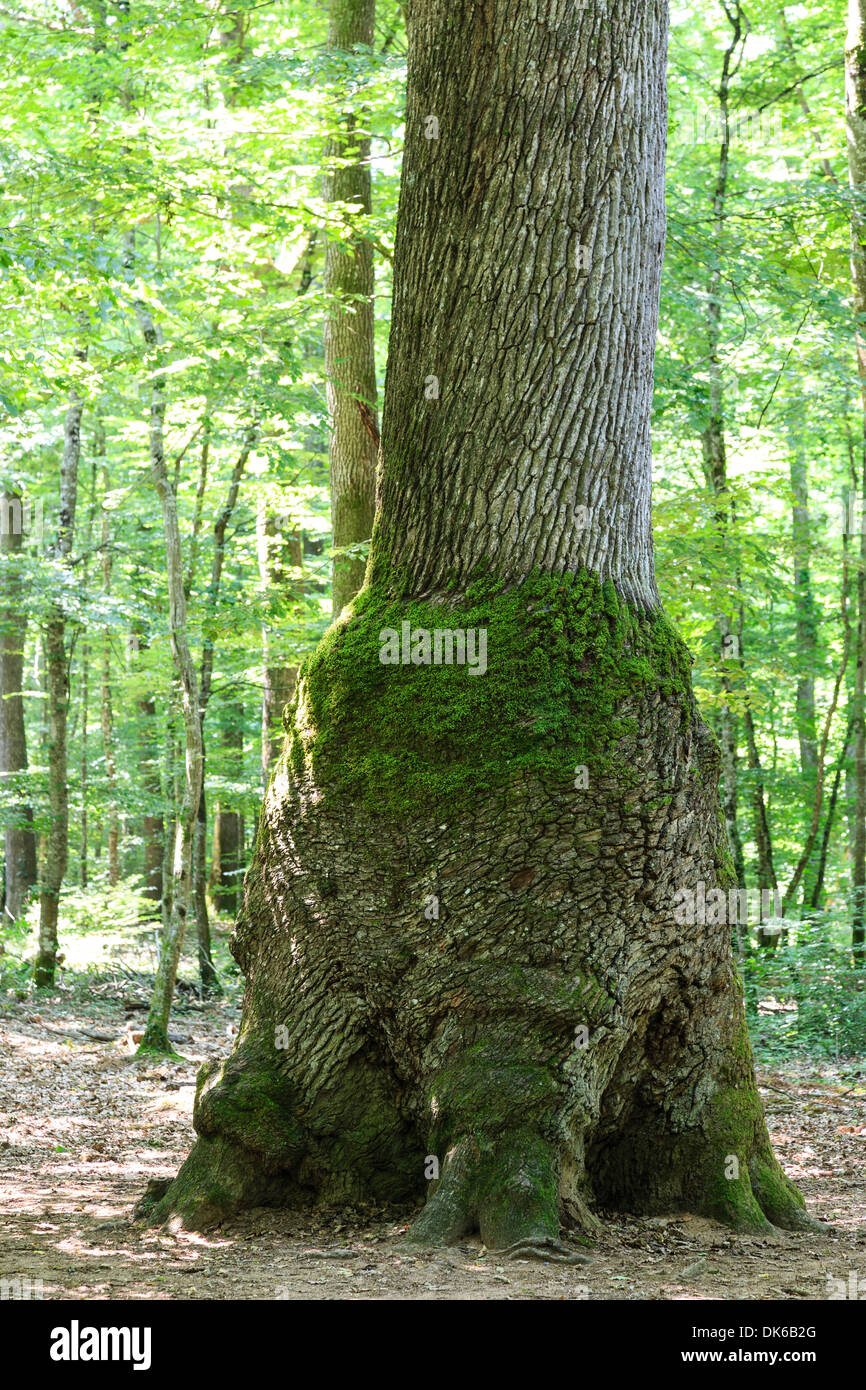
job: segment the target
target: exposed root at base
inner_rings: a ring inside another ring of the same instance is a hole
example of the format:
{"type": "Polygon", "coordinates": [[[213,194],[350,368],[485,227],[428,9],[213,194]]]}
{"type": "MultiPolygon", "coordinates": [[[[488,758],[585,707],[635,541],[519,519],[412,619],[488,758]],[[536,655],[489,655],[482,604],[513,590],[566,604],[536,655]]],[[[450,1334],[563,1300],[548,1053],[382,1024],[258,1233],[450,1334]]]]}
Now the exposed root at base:
{"type": "Polygon", "coordinates": [[[507,1247],[496,1251],[497,1255],[509,1260],[518,1259],[527,1259],[573,1265],[593,1263],[588,1255],[573,1251],[561,1242],[550,1237],[522,1239],[507,1247]]]}

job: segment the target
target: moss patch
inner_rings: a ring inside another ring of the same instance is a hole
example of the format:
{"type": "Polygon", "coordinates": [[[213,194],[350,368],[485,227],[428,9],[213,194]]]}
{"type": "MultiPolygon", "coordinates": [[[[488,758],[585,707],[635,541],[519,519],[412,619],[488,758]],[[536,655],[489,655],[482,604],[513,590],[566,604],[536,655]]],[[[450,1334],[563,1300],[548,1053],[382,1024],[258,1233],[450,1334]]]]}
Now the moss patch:
{"type": "Polygon", "coordinates": [[[287,755],[296,777],[311,763],[314,781],[328,793],[347,796],[386,816],[398,817],[418,808],[443,812],[530,773],[574,786],[577,767],[586,766],[591,776],[616,771],[627,777],[627,761],[616,745],[636,732],[634,719],[620,712],[624,700],[655,692],[680,702],[684,724],[691,720],[690,659],[684,644],[662,614],[639,616],[618,596],[613,586],[583,572],[573,575],[532,574],[517,588],[488,577],[475,581],[453,606],[396,600],[373,587],[364,590],[303,666],[287,755]],[[383,630],[399,632],[406,621],[412,629],[486,629],[487,671],[472,675],[469,665],[382,664],[383,630]]]}

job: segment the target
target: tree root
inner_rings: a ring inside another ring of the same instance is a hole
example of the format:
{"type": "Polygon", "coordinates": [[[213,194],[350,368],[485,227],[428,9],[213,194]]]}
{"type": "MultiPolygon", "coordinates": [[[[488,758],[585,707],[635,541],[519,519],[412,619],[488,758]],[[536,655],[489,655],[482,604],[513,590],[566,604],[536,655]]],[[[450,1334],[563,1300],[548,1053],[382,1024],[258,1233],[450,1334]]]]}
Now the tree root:
{"type": "Polygon", "coordinates": [[[561,1242],[548,1237],[542,1238],[525,1238],[516,1242],[512,1245],[496,1251],[497,1255],[509,1260],[518,1259],[527,1259],[573,1265],[593,1263],[589,1256],[573,1251],[561,1242]]]}
{"type": "Polygon", "coordinates": [[[546,1141],[534,1134],[521,1131],[493,1141],[475,1138],[463,1139],[447,1154],[442,1178],[406,1237],[412,1243],[437,1246],[450,1245],[477,1228],[486,1247],[509,1258],[522,1258],[573,1264],[589,1263],[589,1257],[573,1252],[558,1239],[560,1229],[558,1187],[552,1151],[546,1141]]]}

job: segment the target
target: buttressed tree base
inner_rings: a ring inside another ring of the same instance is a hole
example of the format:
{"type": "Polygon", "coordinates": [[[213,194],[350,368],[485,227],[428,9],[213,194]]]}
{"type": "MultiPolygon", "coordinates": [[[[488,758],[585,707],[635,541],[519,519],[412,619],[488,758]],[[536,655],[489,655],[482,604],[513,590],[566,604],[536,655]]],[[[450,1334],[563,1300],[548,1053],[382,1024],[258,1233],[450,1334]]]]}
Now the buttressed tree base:
{"type": "Polygon", "coordinates": [[[561,1226],[592,1236],[597,1206],[649,1213],[692,1210],[746,1231],[810,1225],[802,1200],[771,1152],[726,925],[678,925],[676,894],[734,885],[719,804],[719,752],[693,701],[688,652],[659,609],[651,549],[649,419],[664,229],[666,3],[656,0],[576,7],[571,0],[417,0],[409,6],[410,71],[376,526],[365,588],[304,667],[267,798],[232,949],[248,980],[237,1048],[201,1072],[195,1106],[196,1145],[172,1184],[151,1189],[140,1211],[204,1228],[252,1204],[361,1200],[425,1202],[410,1237],[439,1245],[478,1228],[488,1248],[557,1250],[561,1226]],[[425,633],[486,632],[486,670],[431,660],[425,633]],[[409,662],[382,661],[383,631],[411,631],[409,662]]]}

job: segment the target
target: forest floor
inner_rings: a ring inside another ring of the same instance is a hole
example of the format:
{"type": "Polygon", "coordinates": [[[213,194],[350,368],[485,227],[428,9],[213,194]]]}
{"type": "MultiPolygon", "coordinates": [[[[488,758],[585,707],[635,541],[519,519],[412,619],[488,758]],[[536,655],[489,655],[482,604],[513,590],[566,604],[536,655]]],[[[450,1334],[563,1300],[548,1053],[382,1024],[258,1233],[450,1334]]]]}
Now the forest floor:
{"type": "Polygon", "coordinates": [[[66,975],[51,993],[6,987],[0,995],[0,1278],[41,1280],[44,1299],[357,1299],[824,1300],[838,1279],[866,1294],[866,1061],[786,1061],[758,1071],[772,1139],[785,1171],[797,1182],[812,1213],[835,1227],[830,1234],[745,1237],[695,1215],[647,1219],[610,1216],[586,1266],[567,1267],[524,1261],[505,1263],[473,1238],[444,1252],[408,1250],[400,1240],[413,1211],[251,1211],[213,1234],[168,1233],[131,1224],[131,1210],[150,1178],[172,1176],[188,1152],[193,1136],[191,1117],[196,1072],[204,1059],[227,1052],[239,1015],[237,987],[221,1000],[203,1005],[187,983],[172,1019],[179,1056],[160,1062],[137,1058],[131,1035],[143,1025],[147,992],[142,980],[126,970],[114,952],[114,965],[97,980],[66,975]]]}

